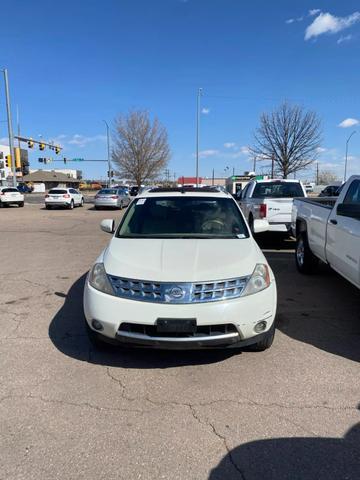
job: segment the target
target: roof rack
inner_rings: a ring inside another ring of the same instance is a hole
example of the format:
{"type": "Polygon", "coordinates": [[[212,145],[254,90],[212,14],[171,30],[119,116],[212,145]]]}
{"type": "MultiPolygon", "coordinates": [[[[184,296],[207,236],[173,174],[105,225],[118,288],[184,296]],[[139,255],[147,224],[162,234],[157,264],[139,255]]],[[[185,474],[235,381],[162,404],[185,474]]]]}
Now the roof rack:
{"type": "Polygon", "coordinates": [[[148,191],[148,193],[156,193],[177,192],[181,193],[192,192],[203,192],[220,193],[220,190],[216,187],[209,186],[205,187],[189,187],[186,186],[182,187],[160,187],[154,188],[148,191]]]}

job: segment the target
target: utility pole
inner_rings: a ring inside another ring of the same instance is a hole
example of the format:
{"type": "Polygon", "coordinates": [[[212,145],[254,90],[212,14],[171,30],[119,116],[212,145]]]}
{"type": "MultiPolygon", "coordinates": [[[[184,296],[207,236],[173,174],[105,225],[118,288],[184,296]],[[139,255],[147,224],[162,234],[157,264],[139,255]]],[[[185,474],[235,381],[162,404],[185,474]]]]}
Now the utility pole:
{"type": "Polygon", "coordinates": [[[234,177],[235,173],[235,167],[233,167],[232,174],[234,177]]]}
{"type": "Polygon", "coordinates": [[[316,185],[320,184],[319,183],[319,162],[316,162],[316,185]]]}
{"type": "Polygon", "coordinates": [[[254,156],[253,169],[254,173],[256,173],[256,165],[257,157],[256,155],[254,156]]]}
{"type": "Polygon", "coordinates": [[[212,185],[214,185],[214,175],[215,171],[214,173],[214,167],[212,170],[212,185]]]}
{"type": "Polygon", "coordinates": [[[104,120],[102,121],[105,123],[107,131],[107,144],[108,162],[108,186],[110,189],[111,185],[111,170],[110,151],[110,142],[109,127],[108,123],[104,120]]]}
{"type": "Polygon", "coordinates": [[[344,175],[344,182],[346,182],[347,173],[347,169],[348,151],[348,145],[351,138],[356,132],[357,131],[353,131],[348,138],[346,142],[345,162],[344,175]]]}
{"type": "Polygon", "coordinates": [[[274,155],[272,155],[272,160],[271,173],[271,177],[273,180],[274,176],[274,166],[275,162],[274,155]]]}
{"type": "Polygon", "coordinates": [[[196,131],[196,187],[198,187],[199,183],[199,144],[200,124],[200,103],[202,92],[202,88],[198,88],[197,101],[197,110],[196,131]]]}
{"type": "Polygon", "coordinates": [[[5,87],[6,104],[7,112],[8,134],[9,140],[9,146],[10,150],[11,162],[13,177],[13,185],[16,189],[17,184],[16,175],[15,155],[14,152],[14,141],[12,125],[11,109],[10,100],[9,89],[8,78],[8,74],[7,69],[2,70],[4,75],[5,87]]]}

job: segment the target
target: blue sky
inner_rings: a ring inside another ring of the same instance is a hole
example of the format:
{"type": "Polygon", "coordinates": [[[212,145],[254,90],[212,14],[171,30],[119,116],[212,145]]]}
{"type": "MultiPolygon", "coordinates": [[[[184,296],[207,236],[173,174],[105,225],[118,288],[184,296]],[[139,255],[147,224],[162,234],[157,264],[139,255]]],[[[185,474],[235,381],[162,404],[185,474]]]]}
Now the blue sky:
{"type": "MultiPolygon", "coordinates": [[[[167,127],[172,153],[169,169],[178,176],[194,174],[196,92],[199,86],[203,88],[201,124],[201,175],[223,174],[226,167],[239,173],[250,168],[247,151],[261,112],[271,110],[285,99],[316,111],[323,121],[323,149],[320,160],[323,168],[341,173],[346,139],[354,129],[359,129],[349,145],[350,172],[360,172],[360,126],[353,122],[360,120],[360,3],[354,0],[333,1],[187,0],[83,0],[55,2],[42,0],[5,2],[1,0],[0,4],[9,21],[3,21],[0,33],[0,67],[9,69],[14,125],[16,104],[19,108],[22,135],[54,139],[63,145],[65,157],[106,158],[105,118],[111,124],[116,115],[131,108],[147,109],[167,127]],[[337,126],[347,119],[352,126],[344,128],[337,126]]],[[[86,177],[105,176],[106,164],[83,164],[69,163],[73,167],[82,168],[86,177]]],[[[4,97],[0,89],[0,139],[6,136],[4,97]]],[[[44,156],[35,150],[31,155],[31,167],[38,167],[37,157],[44,156]]],[[[312,178],[315,174],[309,171],[305,176],[312,178]]],[[[53,163],[56,168],[63,164],[53,163]]]]}

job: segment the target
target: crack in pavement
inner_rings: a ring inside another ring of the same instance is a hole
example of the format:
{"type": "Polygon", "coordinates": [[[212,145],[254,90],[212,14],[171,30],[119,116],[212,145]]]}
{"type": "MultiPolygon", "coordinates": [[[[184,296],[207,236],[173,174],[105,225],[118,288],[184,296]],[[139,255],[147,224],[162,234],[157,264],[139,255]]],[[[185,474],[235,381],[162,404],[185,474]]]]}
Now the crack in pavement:
{"type": "Polygon", "coordinates": [[[3,396],[0,400],[0,404],[9,399],[16,399],[25,400],[30,399],[39,400],[45,403],[64,405],[70,406],[81,407],[85,407],[99,411],[113,411],[126,412],[139,413],[141,414],[149,412],[147,410],[135,409],[131,409],[111,407],[107,407],[95,405],[88,402],[74,402],[63,400],[44,398],[43,396],[39,396],[31,394],[27,395],[20,395],[8,394],[10,395],[3,396]]]}
{"type": "Polygon", "coordinates": [[[222,435],[218,432],[213,424],[209,421],[208,420],[208,424],[211,428],[215,436],[216,435],[223,443],[224,447],[227,452],[230,462],[235,469],[240,475],[240,479],[246,480],[245,474],[244,473],[236,462],[232,454],[232,449],[228,446],[226,438],[226,436],[222,435]]]}

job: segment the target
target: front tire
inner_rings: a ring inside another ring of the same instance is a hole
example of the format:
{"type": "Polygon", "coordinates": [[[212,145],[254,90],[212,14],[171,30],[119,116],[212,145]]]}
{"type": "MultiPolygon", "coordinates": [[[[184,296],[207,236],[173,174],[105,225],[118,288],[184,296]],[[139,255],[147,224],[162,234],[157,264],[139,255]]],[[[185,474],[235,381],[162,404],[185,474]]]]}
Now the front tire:
{"type": "Polygon", "coordinates": [[[71,210],[75,209],[74,208],[74,202],[72,199],[71,201],[68,208],[71,210]]]}
{"type": "Polygon", "coordinates": [[[312,252],[309,246],[308,240],[306,232],[303,232],[298,235],[296,243],[295,256],[296,267],[300,273],[305,274],[309,274],[313,273],[318,265],[319,261],[312,252]]]}
{"type": "Polygon", "coordinates": [[[24,207],[24,202],[21,202],[17,205],[20,207],[24,207]]]}
{"type": "Polygon", "coordinates": [[[84,199],[82,198],[80,203],[79,206],[82,207],[83,207],[84,203],[84,199]]]}
{"type": "Polygon", "coordinates": [[[273,324],[262,340],[258,342],[251,346],[251,350],[257,352],[264,351],[270,348],[273,342],[275,335],[275,321],[273,324]]]}

